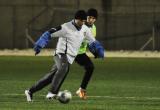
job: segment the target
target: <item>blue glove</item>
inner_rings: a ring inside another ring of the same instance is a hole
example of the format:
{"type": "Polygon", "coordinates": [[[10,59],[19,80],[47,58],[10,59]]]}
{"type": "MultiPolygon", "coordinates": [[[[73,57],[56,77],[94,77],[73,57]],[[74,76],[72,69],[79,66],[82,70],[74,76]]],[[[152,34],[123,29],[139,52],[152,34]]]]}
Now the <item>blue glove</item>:
{"type": "Polygon", "coordinates": [[[41,49],[41,47],[37,45],[34,46],[35,56],[40,53],[41,49]]]}
{"type": "Polygon", "coordinates": [[[93,42],[89,45],[89,49],[91,53],[96,57],[94,58],[104,58],[104,49],[102,45],[99,43],[101,42],[95,41],[93,42]]]}
{"type": "Polygon", "coordinates": [[[104,47],[100,48],[97,50],[98,56],[96,57],[103,58],[104,58],[104,48],[102,48],[104,47]]]}
{"type": "Polygon", "coordinates": [[[41,49],[45,47],[51,39],[51,36],[49,32],[47,30],[46,32],[42,34],[42,35],[37,41],[34,46],[35,55],[38,55],[36,54],[40,53],[41,49]]]}
{"type": "Polygon", "coordinates": [[[49,32],[47,30],[46,32],[42,34],[42,36],[37,40],[38,41],[34,44],[40,46],[42,48],[44,48],[48,43],[51,39],[51,36],[49,32]]]}

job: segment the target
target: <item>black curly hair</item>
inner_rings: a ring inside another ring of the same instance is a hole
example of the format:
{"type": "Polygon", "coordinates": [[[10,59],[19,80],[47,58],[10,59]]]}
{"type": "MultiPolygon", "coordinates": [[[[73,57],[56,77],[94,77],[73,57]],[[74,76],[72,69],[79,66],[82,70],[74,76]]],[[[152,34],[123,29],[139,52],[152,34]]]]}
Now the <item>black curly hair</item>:
{"type": "Polygon", "coordinates": [[[85,11],[83,10],[78,10],[75,14],[75,19],[86,20],[87,19],[87,15],[85,11]]]}
{"type": "Polygon", "coordinates": [[[88,16],[92,16],[96,18],[97,20],[98,16],[98,11],[96,9],[92,8],[90,8],[89,10],[88,8],[87,15],[88,16]]]}

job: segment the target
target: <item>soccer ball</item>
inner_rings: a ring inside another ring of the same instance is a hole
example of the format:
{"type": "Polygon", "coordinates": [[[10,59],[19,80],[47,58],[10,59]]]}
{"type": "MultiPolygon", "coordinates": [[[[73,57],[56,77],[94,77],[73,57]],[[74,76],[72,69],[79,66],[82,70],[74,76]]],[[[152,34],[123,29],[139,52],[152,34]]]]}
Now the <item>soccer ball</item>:
{"type": "Polygon", "coordinates": [[[58,94],[58,99],[61,103],[65,104],[69,103],[72,98],[72,95],[70,91],[66,90],[62,91],[61,90],[58,94]]]}

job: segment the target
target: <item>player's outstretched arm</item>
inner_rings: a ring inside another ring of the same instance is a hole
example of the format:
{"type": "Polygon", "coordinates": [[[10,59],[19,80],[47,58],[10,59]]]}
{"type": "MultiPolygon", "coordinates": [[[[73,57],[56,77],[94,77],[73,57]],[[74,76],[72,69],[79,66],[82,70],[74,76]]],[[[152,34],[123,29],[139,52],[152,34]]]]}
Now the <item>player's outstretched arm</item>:
{"type": "Polygon", "coordinates": [[[49,30],[43,33],[37,41],[34,46],[35,55],[38,55],[36,54],[40,53],[41,49],[43,48],[48,44],[52,37],[60,37],[61,36],[62,37],[63,36],[65,32],[63,28],[61,27],[63,26],[59,26],[55,28],[52,28],[49,30]]]}
{"type": "Polygon", "coordinates": [[[96,57],[94,58],[104,58],[104,48],[99,41],[96,40],[91,32],[87,26],[86,31],[86,38],[89,42],[89,49],[91,53],[96,57]]]}

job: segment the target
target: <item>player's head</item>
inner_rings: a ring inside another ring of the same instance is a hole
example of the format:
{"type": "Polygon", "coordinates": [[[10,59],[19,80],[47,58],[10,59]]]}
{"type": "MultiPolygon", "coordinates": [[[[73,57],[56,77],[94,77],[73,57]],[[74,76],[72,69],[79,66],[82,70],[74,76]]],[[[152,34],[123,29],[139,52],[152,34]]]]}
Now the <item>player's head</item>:
{"type": "Polygon", "coordinates": [[[93,25],[98,18],[98,13],[96,9],[92,8],[90,8],[89,10],[88,8],[87,15],[87,22],[89,25],[93,25]]]}
{"type": "Polygon", "coordinates": [[[75,21],[77,25],[77,26],[81,27],[86,21],[87,19],[87,15],[85,11],[83,10],[78,10],[75,14],[75,21]]]}

